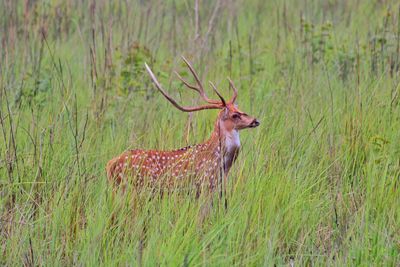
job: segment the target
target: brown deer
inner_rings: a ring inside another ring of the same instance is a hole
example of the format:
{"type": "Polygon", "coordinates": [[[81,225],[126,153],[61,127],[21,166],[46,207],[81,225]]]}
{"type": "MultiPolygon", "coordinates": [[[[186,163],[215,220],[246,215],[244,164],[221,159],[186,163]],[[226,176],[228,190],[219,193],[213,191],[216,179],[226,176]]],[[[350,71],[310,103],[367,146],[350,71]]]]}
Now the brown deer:
{"type": "Polygon", "coordinates": [[[227,103],[211,81],[211,86],[220,99],[219,101],[208,98],[199,77],[189,62],[182,57],[194,78],[196,85],[190,84],[175,72],[179,79],[189,88],[198,92],[202,98],[208,104],[191,107],[182,107],[171,97],[164,90],[147,64],[145,66],[156,87],[170,103],[183,112],[192,112],[207,109],[220,109],[211,137],[203,143],[171,151],[145,150],[138,149],[126,151],[119,156],[109,161],[106,168],[108,179],[118,185],[130,179],[134,179],[134,186],[138,187],[159,185],[161,189],[178,187],[183,184],[196,187],[198,193],[204,186],[213,192],[219,181],[226,180],[227,175],[238,154],[240,146],[239,131],[243,129],[256,127],[260,124],[257,119],[239,110],[235,104],[237,96],[237,90],[232,81],[228,78],[230,86],[233,90],[233,96],[227,103]]]}

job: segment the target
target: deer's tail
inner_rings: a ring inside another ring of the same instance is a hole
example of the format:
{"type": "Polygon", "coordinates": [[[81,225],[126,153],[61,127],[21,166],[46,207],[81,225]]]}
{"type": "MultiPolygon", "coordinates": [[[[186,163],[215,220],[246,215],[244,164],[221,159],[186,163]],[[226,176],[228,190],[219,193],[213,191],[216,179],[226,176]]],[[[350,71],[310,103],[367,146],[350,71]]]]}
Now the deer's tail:
{"type": "Polygon", "coordinates": [[[106,166],[106,171],[108,179],[111,182],[116,182],[114,181],[113,181],[115,177],[115,170],[118,163],[118,157],[109,161],[106,166]]]}

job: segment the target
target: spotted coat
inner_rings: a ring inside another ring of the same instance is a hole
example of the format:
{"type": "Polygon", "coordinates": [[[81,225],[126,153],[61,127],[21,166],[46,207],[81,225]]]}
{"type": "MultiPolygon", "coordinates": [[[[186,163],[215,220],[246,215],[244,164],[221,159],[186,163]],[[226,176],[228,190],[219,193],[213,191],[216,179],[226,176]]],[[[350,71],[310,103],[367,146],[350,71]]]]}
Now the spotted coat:
{"type": "Polygon", "coordinates": [[[119,156],[110,161],[107,165],[107,173],[109,179],[118,185],[133,179],[134,185],[140,187],[146,185],[153,187],[157,185],[163,188],[170,188],[179,187],[183,185],[189,186],[194,186],[198,189],[202,186],[206,186],[211,190],[217,186],[218,179],[223,171],[222,152],[220,141],[216,138],[212,138],[204,143],[171,151],[143,150],[130,150],[123,153],[119,156]]]}

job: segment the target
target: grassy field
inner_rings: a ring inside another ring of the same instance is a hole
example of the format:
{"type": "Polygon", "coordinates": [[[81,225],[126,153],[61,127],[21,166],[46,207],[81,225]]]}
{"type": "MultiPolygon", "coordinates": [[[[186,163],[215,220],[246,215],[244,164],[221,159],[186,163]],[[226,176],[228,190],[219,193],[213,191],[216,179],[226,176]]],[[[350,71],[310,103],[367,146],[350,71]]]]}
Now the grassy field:
{"type": "Polygon", "coordinates": [[[150,1],[4,0],[0,5],[0,128],[0,265],[13,266],[72,266],[290,266],[400,266],[400,5],[397,1],[337,0],[327,1],[201,0],[196,8],[195,1],[150,1]],[[259,128],[242,131],[242,151],[230,174],[227,191],[228,209],[215,193],[211,208],[209,197],[175,192],[163,197],[146,192],[112,196],[112,189],[106,178],[105,165],[109,159],[130,148],[172,149],[200,142],[209,137],[217,111],[203,111],[189,115],[178,111],[157,92],[144,70],[144,62],[149,63],[169,92],[182,103],[191,104],[200,103],[197,95],[183,87],[172,74],[175,69],[186,77],[190,77],[180,59],[182,54],[191,60],[205,81],[213,80],[227,97],[231,95],[226,78],[230,76],[239,88],[238,107],[261,120],[259,128]]]}

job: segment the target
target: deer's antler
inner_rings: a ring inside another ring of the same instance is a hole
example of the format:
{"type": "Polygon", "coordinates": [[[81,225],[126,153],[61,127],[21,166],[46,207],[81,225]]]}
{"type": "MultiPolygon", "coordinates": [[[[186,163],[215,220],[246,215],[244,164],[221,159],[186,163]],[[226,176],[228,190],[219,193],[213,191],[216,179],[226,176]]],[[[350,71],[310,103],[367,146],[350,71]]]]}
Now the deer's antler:
{"type": "Polygon", "coordinates": [[[234,104],[234,103],[236,100],[238,93],[238,92],[232,80],[228,77],[228,80],[230,85],[234,92],[234,95],[232,97],[229,101],[230,104],[234,104]]]}
{"type": "Polygon", "coordinates": [[[175,72],[179,79],[189,88],[198,92],[203,99],[210,104],[191,107],[185,107],[181,106],[170,96],[166,92],[158,81],[154,74],[150,68],[145,62],[146,69],[158,90],[162,93],[165,98],[169,101],[177,108],[182,111],[186,112],[190,112],[207,109],[221,109],[225,107],[226,103],[222,96],[216,89],[214,85],[210,83],[212,87],[221,100],[220,101],[209,99],[205,93],[204,89],[198,76],[194,69],[188,61],[182,56],[183,61],[184,61],[193,75],[195,80],[196,80],[197,86],[190,84],[182,78],[179,74],[175,72]]]}
{"type": "Polygon", "coordinates": [[[210,84],[216,94],[217,94],[221,101],[224,106],[226,106],[226,103],[224,99],[220,93],[218,91],[215,85],[210,81],[209,82],[210,84]]]}
{"type": "Polygon", "coordinates": [[[220,102],[215,100],[209,99],[205,92],[204,88],[196,72],[192,66],[184,56],[182,56],[182,59],[185,63],[189,69],[193,76],[198,86],[197,87],[193,85],[190,84],[186,81],[175,71],[175,73],[180,80],[189,88],[194,90],[198,92],[203,99],[207,102],[211,104],[220,104],[220,102]]]}

